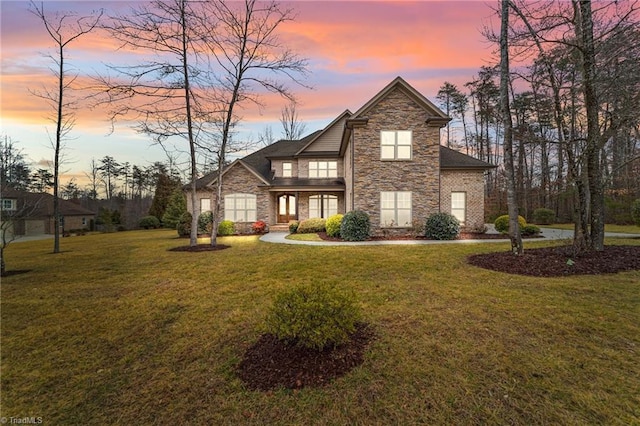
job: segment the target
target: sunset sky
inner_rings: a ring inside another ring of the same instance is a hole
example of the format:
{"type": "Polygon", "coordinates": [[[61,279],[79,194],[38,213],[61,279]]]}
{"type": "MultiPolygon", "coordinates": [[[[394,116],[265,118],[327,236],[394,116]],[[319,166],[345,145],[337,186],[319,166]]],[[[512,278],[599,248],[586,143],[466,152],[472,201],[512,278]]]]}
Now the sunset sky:
{"type": "MultiPolygon", "coordinates": [[[[400,76],[433,101],[444,80],[460,86],[473,78],[479,68],[491,60],[493,47],[484,40],[480,30],[486,26],[496,26],[498,22],[491,9],[492,1],[430,1],[408,2],[386,1],[299,1],[290,3],[298,13],[296,20],[281,27],[281,40],[309,61],[311,73],[306,81],[313,89],[295,88],[300,104],[298,111],[309,132],[321,128],[346,109],[356,110],[394,78],[400,76]]],[[[55,135],[55,126],[46,119],[52,112],[42,100],[31,94],[52,81],[50,54],[54,47],[41,22],[28,11],[28,2],[1,0],[1,46],[2,70],[1,93],[1,132],[19,143],[36,170],[53,157],[49,135],[55,135]]],[[[74,175],[80,184],[91,160],[110,155],[118,161],[144,166],[168,158],[160,147],[152,145],[149,137],[134,133],[130,123],[120,123],[111,135],[106,114],[99,110],[82,110],[77,115],[75,126],[66,145],[63,184],[74,175]]],[[[122,63],[123,58],[109,39],[97,32],[85,36],[69,46],[67,63],[81,79],[104,69],[104,63],[122,63]]],[[[285,100],[269,97],[265,108],[259,111],[253,107],[243,111],[242,136],[255,138],[269,124],[278,139],[282,130],[278,119],[285,100]]],[[[102,6],[108,14],[114,11],[125,12],[134,2],[115,1],[107,2],[74,1],[70,2],[45,1],[45,11],[77,11],[80,15],[102,6]]]]}

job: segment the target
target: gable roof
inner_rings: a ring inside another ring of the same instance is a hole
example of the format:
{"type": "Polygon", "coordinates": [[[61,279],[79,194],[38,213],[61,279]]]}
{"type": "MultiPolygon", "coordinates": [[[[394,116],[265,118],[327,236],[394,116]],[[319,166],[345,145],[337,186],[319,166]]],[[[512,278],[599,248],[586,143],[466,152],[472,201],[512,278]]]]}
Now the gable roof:
{"type": "MultiPolygon", "coordinates": [[[[53,216],[54,212],[53,202],[54,198],[52,194],[44,193],[36,193],[6,189],[8,190],[3,190],[2,198],[9,199],[15,199],[30,206],[34,207],[32,212],[30,208],[29,217],[39,218],[49,217],[53,216]]],[[[59,211],[62,216],[95,216],[95,212],[71,201],[59,198],[59,211]]]]}
{"type": "Polygon", "coordinates": [[[440,169],[451,169],[449,170],[458,169],[470,169],[483,170],[498,167],[489,163],[472,157],[442,145],[440,145],[440,169]]]}
{"type": "Polygon", "coordinates": [[[434,118],[442,120],[445,123],[451,120],[446,114],[402,78],[398,76],[359,109],[350,117],[352,119],[365,118],[368,111],[395,89],[400,89],[434,118]]]}
{"type": "MultiPolygon", "coordinates": [[[[350,110],[347,109],[336,118],[323,129],[315,134],[307,144],[296,153],[296,155],[304,155],[304,152],[308,149],[315,143],[331,132],[331,130],[337,130],[341,137],[344,127],[344,123],[343,121],[350,118],[352,114],[350,110]],[[337,129],[336,126],[341,126],[337,129]]],[[[337,141],[338,149],[335,150],[336,154],[339,150],[340,142],[340,136],[337,141]]],[[[322,153],[322,151],[315,151],[314,154],[322,153]]]]}

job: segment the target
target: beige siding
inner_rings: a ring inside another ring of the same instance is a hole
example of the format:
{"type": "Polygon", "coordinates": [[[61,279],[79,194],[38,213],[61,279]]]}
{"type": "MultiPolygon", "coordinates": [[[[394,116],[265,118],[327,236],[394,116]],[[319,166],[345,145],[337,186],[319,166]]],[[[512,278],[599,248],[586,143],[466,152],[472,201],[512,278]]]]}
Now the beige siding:
{"type": "Polygon", "coordinates": [[[469,230],[480,229],[484,224],[484,173],[482,170],[478,171],[464,171],[466,170],[454,171],[446,170],[441,173],[441,212],[451,213],[451,192],[466,192],[466,222],[463,227],[469,230]]]}
{"type": "Polygon", "coordinates": [[[340,147],[343,130],[346,117],[344,117],[336,123],[305,149],[305,152],[335,152],[339,151],[340,147]]]}

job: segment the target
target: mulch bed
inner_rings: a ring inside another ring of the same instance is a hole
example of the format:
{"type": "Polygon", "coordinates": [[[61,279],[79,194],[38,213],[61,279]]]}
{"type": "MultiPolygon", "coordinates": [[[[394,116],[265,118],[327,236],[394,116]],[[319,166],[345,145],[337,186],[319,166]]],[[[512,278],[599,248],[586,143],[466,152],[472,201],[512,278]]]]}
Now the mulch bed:
{"type": "Polygon", "coordinates": [[[612,245],[605,247],[604,251],[598,252],[589,252],[573,257],[572,246],[564,246],[530,249],[526,249],[523,255],[517,257],[507,251],[483,254],[472,255],[467,258],[470,264],[487,269],[514,274],[542,277],[552,277],[574,275],[592,275],[612,273],[634,270],[640,270],[640,246],[632,246],[612,245]]]}
{"type": "MultiPolygon", "coordinates": [[[[464,232],[459,234],[456,240],[509,240],[508,235],[502,234],[474,233],[464,232]]],[[[423,236],[403,235],[395,235],[393,236],[372,236],[366,241],[378,241],[401,240],[431,240],[428,238],[423,236]]],[[[322,240],[329,241],[343,241],[340,237],[330,237],[324,232],[319,232],[318,235],[322,240]]],[[[542,238],[542,236],[523,236],[524,239],[537,238],[542,238]]]]}
{"type": "Polygon", "coordinates": [[[197,244],[199,245],[192,246],[186,245],[188,246],[181,246],[169,249],[168,251],[185,252],[198,252],[217,251],[226,249],[231,247],[227,245],[218,244],[215,246],[211,246],[211,244],[197,244]]]}
{"type": "Polygon", "coordinates": [[[247,349],[242,360],[237,368],[237,374],[249,389],[267,391],[280,388],[295,389],[300,389],[304,387],[317,387],[327,384],[336,378],[344,375],[363,362],[365,349],[374,336],[373,330],[367,324],[359,324],[349,342],[339,346],[319,351],[300,347],[286,343],[269,334],[262,335],[254,345],[247,349]]]}

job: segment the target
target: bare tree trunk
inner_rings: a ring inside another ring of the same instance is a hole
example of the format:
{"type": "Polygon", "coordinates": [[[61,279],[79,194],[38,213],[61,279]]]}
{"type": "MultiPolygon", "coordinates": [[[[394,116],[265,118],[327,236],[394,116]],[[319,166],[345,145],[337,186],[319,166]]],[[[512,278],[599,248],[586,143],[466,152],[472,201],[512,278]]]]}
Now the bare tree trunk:
{"type": "Polygon", "coordinates": [[[500,55],[501,59],[500,66],[500,94],[504,126],[504,161],[507,184],[507,198],[509,218],[509,235],[511,242],[511,250],[514,255],[522,255],[524,251],[518,219],[518,209],[516,197],[513,154],[513,124],[511,116],[509,97],[509,52],[508,37],[509,15],[509,0],[501,0],[501,22],[500,55]]]}

